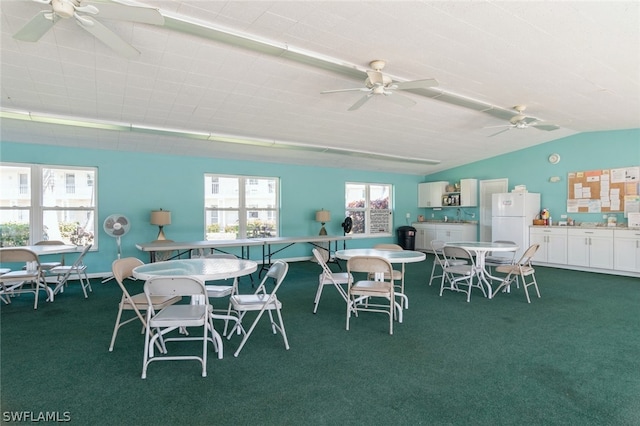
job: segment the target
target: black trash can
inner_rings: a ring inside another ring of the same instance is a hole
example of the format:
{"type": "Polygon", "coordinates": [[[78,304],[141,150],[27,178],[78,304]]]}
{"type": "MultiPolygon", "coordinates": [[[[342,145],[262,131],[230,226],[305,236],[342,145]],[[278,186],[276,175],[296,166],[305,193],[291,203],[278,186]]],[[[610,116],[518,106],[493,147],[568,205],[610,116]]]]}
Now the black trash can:
{"type": "Polygon", "coordinates": [[[402,226],[397,229],[397,233],[398,243],[403,249],[408,250],[415,250],[415,246],[416,228],[409,226],[402,226]]]}

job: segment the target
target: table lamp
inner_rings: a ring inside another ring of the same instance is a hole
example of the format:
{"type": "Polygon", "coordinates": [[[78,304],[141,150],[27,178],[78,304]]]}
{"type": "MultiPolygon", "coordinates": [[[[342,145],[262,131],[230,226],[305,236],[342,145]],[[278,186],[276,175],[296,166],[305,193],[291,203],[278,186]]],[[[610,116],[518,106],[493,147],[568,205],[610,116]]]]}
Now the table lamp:
{"type": "Polygon", "coordinates": [[[151,212],[150,224],[159,226],[159,232],[156,240],[166,240],[165,233],[164,235],[163,226],[171,224],[171,212],[160,209],[161,210],[155,210],[151,212]]]}
{"type": "Polygon", "coordinates": [[[320,230],[319,235],[327,235],[327,232],[324,226],[325,224],[326,223],[330,221],[330,211],[321,210],[320,211],[316,211],[315,218],[316,221],[321,223],[322,226],[320,230]]]}

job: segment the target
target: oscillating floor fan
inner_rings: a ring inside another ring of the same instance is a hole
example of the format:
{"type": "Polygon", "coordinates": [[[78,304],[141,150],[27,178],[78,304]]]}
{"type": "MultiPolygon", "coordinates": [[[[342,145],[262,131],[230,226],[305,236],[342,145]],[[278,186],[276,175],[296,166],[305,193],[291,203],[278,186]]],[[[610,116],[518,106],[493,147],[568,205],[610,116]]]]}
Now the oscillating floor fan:
{"type": "MultiPolygon", "coordinates": [[[[130,229],[130,223],[127,217],[123,215],[119,214],[112,214],[106,218],[103,224],[103,229],[107,235],[116,238],[117,244],[117,259],[121,259],[121,237],[128,233],[130,229]]],[[[104,283],[114,278],[112,275],[101,282],[104,283]]]]}

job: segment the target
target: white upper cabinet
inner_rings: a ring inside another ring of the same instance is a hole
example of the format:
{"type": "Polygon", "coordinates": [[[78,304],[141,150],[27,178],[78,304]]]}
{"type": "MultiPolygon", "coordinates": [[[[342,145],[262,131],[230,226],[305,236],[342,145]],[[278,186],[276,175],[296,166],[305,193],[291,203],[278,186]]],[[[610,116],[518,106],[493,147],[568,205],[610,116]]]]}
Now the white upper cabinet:
{"type": "Polygon", "coordinates": [[[418,207],[442,207],[442,196],[448,183],[446,182],[428,182],[424,183],[420,183],[418,186],[418,207]]]}
{"type": "Polygon", "coordinates": [[[454,187],[447,182],[440,181],[436,182],[419,183],[418,200],[418,207],[426,207],[430,208],[439,207],[473,207],[477,206],[477,179],[460,179],[460,186],[451,191],[447,191],[448,186],[454,187]]]}

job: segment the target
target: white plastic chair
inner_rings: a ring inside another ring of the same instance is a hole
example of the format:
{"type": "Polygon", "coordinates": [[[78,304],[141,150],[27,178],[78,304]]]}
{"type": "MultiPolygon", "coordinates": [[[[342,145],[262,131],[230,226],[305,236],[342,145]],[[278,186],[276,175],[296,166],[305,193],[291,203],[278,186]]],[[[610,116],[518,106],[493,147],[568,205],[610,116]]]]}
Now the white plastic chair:
{"type": "Polygon", "coordinates": [[[223,351],[220,338],[214,329],[211,315],[212,309],[206,297],[207,292],[204,283],[196,277],[189,276],[163,277],[151,277],[144,285],[144,292],[147,302],[144,355],[143,362],[142,378],[145,380],[149,364],[155,361],[198,360],[202,367],[202,378],[207,376],[207,344],[209,340],[209,332],[220,342],[219,352],[223,351]],[[155,342],[162,338],[165,344],[169,342],[202,341],[202,355],[167,355],[168,351],[163,354],[156,355],[154,349],[155,342]],[[204,303],[192,304],[172,304],[157,311],[154,307],[154,298],[161,297],[182,297],[184,296],[195,297],[204,303]],[[173,337],[167,337],[168,333],[178,330],[185,330],[190,327],[202,327],[202,335],[196,336],[191,336],[187,334],[173,337]]]}
{"type": "Polygon", "coordinates": [[[367,278],[372,277],[372,279],[360,280],[358,281],[354,280],[349,284],[348,291],[349,300],[347,307],[346,330],[349,330],[351,312],[357,316],[360,311],[376,312],[389,314],[389,334],[393,335],[393,324],[397,308],[399,322],[402,322],[402,306],[395,301],[396,294],[393,277],[393,269],[390,263],[384,258],[373,256],[355,256],[348,259],[347,264],[347,269],[348,273],[367,273],[367,278]],[[381,299],[386,299],[390,303],[386,304],[377,301],[381,299]],[[374,302],[371,298],[377,298],[374,302]]]}
{"type": "MultiPolygon", "coordinates": [[[[207,291],[207,298],[224,298],[238,293],[238,279],[236,276],[231,284],[209,284],[205,283],[205,287],[207,291]]],[[[225,314],[218,314],[214,315],[214,318],[224,319],[225,323],[223,335],[226,335],[228,326],[228,321],[237,319],[238,318],[232,315],[232,307],[230,302],[228,308],[224,310],[225,314]]],[[[236,255],[224,253],[211,253],[200,256],[200,257],[210,259],[237,259],[236,255]]],[[[221,311],[214,309],[215,313],[221,311]]]]}
{"type": "Polygon", "coordinates": [[[68,285],[68,283],[72,276],[77,276],[85,298],[88,298],[87,289],[92,292],[90,281],[86,272],[87,267],[84,265],[83,260],[86,254],[93,245],[89,244],[84,247],[80,255],[72,265],[65,265],[57,266],[49,270],[50,275],[56,275],[56,284],[53,290],[53,295],[64,292],[64,287],[68,285]]]}
{"type": "Polygon", "coordinates": [[[481,282],[474,285],[474,277],[477,273],[477,271],[473,255],[464,248],[458,247],[445,246],[443,250],[445,266],[443,270],[443,274],[440,292],[441,297],[444,289],[464,292],[464,290],[459,289],[459,285],[467,285],[467,302],[470,302],[471,292],[473,287],[480,288],[485,296],[487,296],[481,282]],[[466,259],[468,263],[461,265],[450,266],[448,258],[461,259],[466,259]],[[445,281],[449,283],[449,287],[445,287],[445,281]]]}
{"type": "MultiPolygon", "coordinates": [[[[63,253],[60,258],[59,262],[55,261],[51,262],[41,262],[41,267],[45,275],[52,269],[55,267],[62,266],[65,264],[65,258],[63,253]]],[[[38,246],[55,245],[65,245],[65,242],[58,240],[45,240],[41,241],[37,241],[34,245],[38,246]]]]}
{"type": "Polygon", "coordinates": [[[10,304],[10,298],[16,294],[29,293],[33,293],[35,297],[34,306],[36,310],[38,306],[39,292],[44,290],[47,295],[47,300],[53,301],[53,292],[46,284],[43,271],[38,257],[36,253],[28,249],[16,247],[14,248],[7,248],[0,250],[0,263],[4,264],[9,263],[25,263],[27,266],[22,270],[11,271],[4,274],[0,275],[0,294],[5,302],[10,304]]]}
{"type": "MultiPolygon", "coordinates": [[[[137,266],[144,265],[142,261],[136,258],[130,257],[116,260],[112,263],[112,273],[122,292],[109,350],[111,352],[113,350],[117,335],[120,327],[137,319],[141,322],[143,332],[146,326],[146,320],[142,313],[147,310],[148,303],[144,293],[139,293],[131,295],[124,285],[124,280],[133,276],[132,270],[137,266]],[[134,311],[134,316],[123,320],[122,317],[124,311],[134,311]]],[[[179,296],[157,296],[152,298],[154,310],[159,310],[165,307],[180,301],[182,298],[179,296]]]]}
{"type": "Polygon", "coordinates": [[[502,265],[495,268],[495,272],[507,274],[491,296],[494,297],[500,289],[506,288],[508,289],[513,281],[518,281],[518,277],[522,281],[528,303],[530,303],[530,297],[528,291],[528,286],[534,286],[539,299],[541,297],[535,276],[535,270],[532,266],[532,259],[539,248],[539,244],[533,244],[527,249],[518,262],[512,265],[502,265]],[[525,277],[531,277],[531,281],[527,282],[525,277]]]}
{"type": "Polygon", "coordinates": [[[348,302],[348,297],[343,285],[347,285],[353,278],[348,272],[335,272],[331,271],[327,264],[323,255],[317,248],[313,248],[312,251],[317,262],[321,267],[323,272],[319,275],[318,282],[318,286],[314,302],[314,306],[313,313],[315,314],[317,311],[324,286],[329,285],[333,285],[345,301],[348,302]]]}
{"type": "MultiPolygon", "coordinates": [[[[490,275],[492,272],[492,268],[499,267],[497,266],[511,265],[515,263],[515,257],[516,251],[506,252],[488,253],[485,259],[485,265],[487,268],[490,275]]],[[[501,240],[496,240],[495,243],[515,244],[513,241],[501,240]]]]}
{"type": "Polygon", "coordinates": [[[429,282],[429,286],[431,286],[432,282],[435,278],[439,278],[443,279],[444,275],[443,269],[445,268],[445,263],[449,266],[455,266],[467,264],[466,260],[460,259],[446,259],[446,263],[445,260],[443,250],[445,242],[440,240],[432,240],[430,244],[435,257],[433,264],[430,278],[429,282]],[[440,268],[440,274],[436,276],[436,268],[440,268]]]}
{"type": "Polygon", "coordinates": [[[283,338],[286,350],[289,350],[289,346],[281,312],[282,304],[277,298],[276,293],[285,278],[288,271],[288,264],[281,260],[277,260],[271,266],[260,284],[254,294],[238,294],[230,296],[230,300],[234,311],[238,312],[238,321],[228,335],[229,340],[235,331],[244,336],[238,348],[234,354],[237,357],[266,310],[267,311],[271,322],[273,334],[280,332],[283,338]],[[242,322],[245,315],[248,311],[256,311],[259,312],[247,332],[244,328],[242,322]],[[267,282],[272,279],[276,281],[271,292],[268,292],[266,288],[267,282]],[[278,324],[274,320],[272,311],[275,311],[278,318],[278,324]]]}
{"type": "MultiPolygon", "coordinates": [[[[408,298],[405,293],[404,288],[404,284],[405,266],[403,262],[400,270],[392,269],[392,272],[394,283],[400,283],[395,285],[396,291],[396,295],[402,298],[403,302],[403,306],[406,310],[408,307],[408,298]]],[[[384,243],[380,244],[374,245],[373,249],[383,250],[400,251],[404,250],[403,247],[397,244],[392,244],[384,243]]],[[[390,278],[385,275],[385,279],[387,280],[390,278]]]]}

